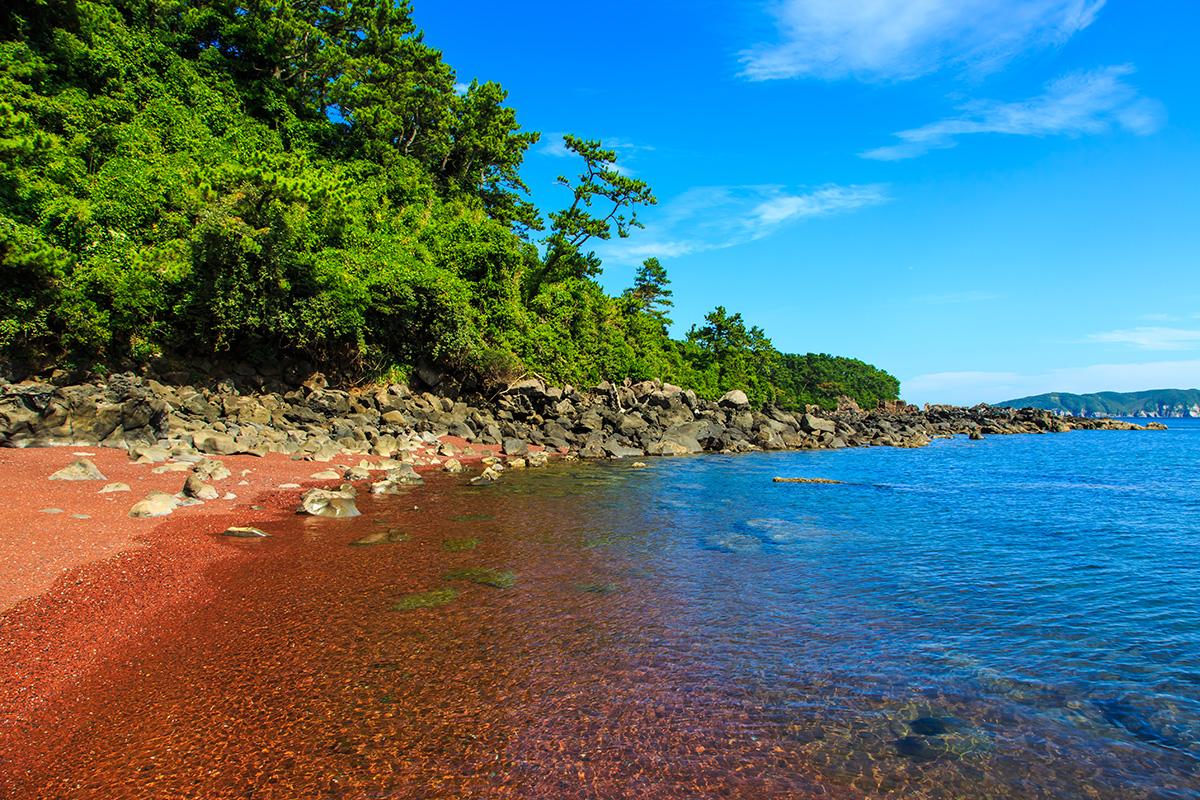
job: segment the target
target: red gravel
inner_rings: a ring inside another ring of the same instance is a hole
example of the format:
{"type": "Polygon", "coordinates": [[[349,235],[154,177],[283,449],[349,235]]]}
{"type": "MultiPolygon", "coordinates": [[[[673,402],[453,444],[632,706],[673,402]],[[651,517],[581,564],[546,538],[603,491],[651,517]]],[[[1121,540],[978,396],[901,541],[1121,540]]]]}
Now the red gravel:
{"type": "MultiPolygon", "coordinates": [[[[244,561],[244,550],[231,541],[213,536],[231,525],[257,525],[294,512],[301,489],[281,490],[280,484],[331,485],[339,481],[313,481],[311,473],[357,464],[363,456],[342,456],[330,462],[294,461],[284,455],[220,457],[233,476],[214,484],[223,492],[233,492],[237,498],[181,508],[166,518],[130,519],[128,509],[152,490],[178,492],[188,472],[152,473],[159,464],[135,464],[122,449],[64,447],[60,448],[0,449],[0,736],[26,724],[110,658],[117,658],[130,643],[141,643],[174,618],[208,602],[220,592],[222,575],[244,561]],[[48,476],[83,456],[92,461],[106,477],[106,481],[51,481],[48,476]],[[132,491],[102,494],[98,491],[110,482],[127,483],[132,491]]],[[[446,441],[464,450],[467,443],[447,437],[446,441]]],[[[479,460],[477,456],[458,458],[465,463],[479,460]]]]}
{"type": "MultiPolygon", "coordinates": [[[[211,536],[236,515],[187,517],[182,511],[153,529],[143,550],[72,572],[70,581],[0,617],[16,666],[0,685],[0,797],[15,800],[145,800],[453,798],[520,800],[728,798],[738,800],[858,797],[821,786],[797,741],[758,736],[759,697],[713,683],[702,640],[677,624],[676,602],[645,569],[640,555],[604,545],[613,532],[575,491],[578,484],[509,477],[499,491],[468,491],[461,477],[436,476],[407,496],[364,499],[358,519],[330,520],[291,515],[294,493],[274,492],[259,498],[266,511],[245,517],[274,535],[259,542],[211,536]],[[467,566],[517,571],[512,591],[449,578],[450,571],[467,566]],[[460,593],[444,606],[399,613],[388,610],[402,596],[450,586],[460,593]],[[381,530],[398,530],[408,538],[379,547],[349,547],[350,542],[381,530]],[[473,536],[477,546],[463,551],[444,546],[473,536]]],[[[614,484],[600,507],[621,499],[614,484]]]]}

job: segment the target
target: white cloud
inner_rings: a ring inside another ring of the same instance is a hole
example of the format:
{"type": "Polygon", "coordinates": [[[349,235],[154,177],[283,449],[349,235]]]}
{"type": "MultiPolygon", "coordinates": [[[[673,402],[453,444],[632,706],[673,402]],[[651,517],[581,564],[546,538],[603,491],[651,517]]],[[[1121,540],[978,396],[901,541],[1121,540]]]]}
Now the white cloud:
{"type": "Polygon", "coordinates": [[[1094,342],[1124,344],[1146,350],[1190,350],[1200,346],[1200,330],[1149,326],[1095,333],[1089,336],[1088,340],[1094,342]]]}
{"type": "Polygon", "coordinates": [[[921,404],[929,402],[971,405],[981,402],[995,403],[1048,392],[1091,393],[1101,391],[1135,391],[1166,388],[1194,388],[1200,385],[1200,360],[1184,360],[1121,364],[1104,364],[1052,370],[1044,373],[1026,374],[1011,372],[944,372],[919,375],[902,381],[902,395],[910,402],[921,404]]]}
{"type": "Polygon", "coordinates": [[[1061,44],[1093,22],[1106,0],[775,0],[773,12],[781,34],[779,43],[758,46],[741,53],[742,75],[752,81],[801,77],[887,79],[910,79],[948,66],[984,71],[997,68],[1023,51],[1061,44]]]}
{"type": "Polygon", "coordinates": [[[600,243],[596,251],[607,263],[622,264],[636,263],[648,257],[677,257],[693,253],[728,248],[765,238],[791,223],[808,218],[829,216],[883,203],[888,200],[887,186],[873,185],[829,185],[807,192],[791,192],[778,185],[720,186],[693,188],[659,207],[647,221],[647,229],[633,232],[631,238],[600,243]]]}
{"type": "Polygon", "coordinates": [[[961,106],[959,115],[895,134],[899,143],[861,153],[864,158],[880,160],[897,160],[917,157],[931,150],[955,147],[962,136],[982,134],[999,134],[1025,136],[1076,136],[1102,133],[1115,129],[1122,129],[1138,135],[1148,135],[1158,130],[1163,122],[1164,114],[1161,104],[1140,95],[1137,90],[1123,79],[1134,71],[1132,66],[1122,65],[1069,74],[1050,83],[1041,95],[1019,102],[977,101],[961,106]]]}

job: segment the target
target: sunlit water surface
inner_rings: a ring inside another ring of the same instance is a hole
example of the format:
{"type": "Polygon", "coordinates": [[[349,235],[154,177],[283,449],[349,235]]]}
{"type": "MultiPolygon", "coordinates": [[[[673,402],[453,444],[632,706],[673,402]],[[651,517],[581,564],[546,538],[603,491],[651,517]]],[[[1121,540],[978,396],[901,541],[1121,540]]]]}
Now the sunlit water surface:
{"type": "Polygon", "coordinates": [[[369,503],[358,521],[307,520],[261,544],[261,558],[225,602],[199,611],[178,642],[137,657],[128,676],[91,687],[91,700],[107,709],[78,737],[93,749],[60,756],[47,784],[88,786],[100,797],[119,780],[131,796],[177,796],[202,783],[210,795],[349,797],[621,797],[1193,798],[1200,792],[1200,423],[1175,420],[1168,432],[1098,432],[944,440],[920,450],[875,449],[653,460],[645,471],[622,464],[560,466],[507,477],[483,490],[442,477],[402,498],[369,503]],[[504,589],[446,576],[469,566],[511,571],[516,584],[504,589]],[[360,548],[347,543],[382,528],[403,531],[402,541],[360,548]],[[444,588],[432,607],[391,612],[393,602],[444,588]],[[844,480],[842,485],[775,484],[774,475],[844,480]]]}

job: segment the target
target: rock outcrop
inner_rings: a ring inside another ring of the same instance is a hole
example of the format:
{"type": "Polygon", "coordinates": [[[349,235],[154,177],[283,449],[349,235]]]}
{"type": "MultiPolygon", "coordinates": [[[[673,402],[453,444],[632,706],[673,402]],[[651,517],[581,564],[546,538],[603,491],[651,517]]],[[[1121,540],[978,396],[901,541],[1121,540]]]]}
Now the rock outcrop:
{"type": "MultiPolygon", "coordinates": [[[[289,387],[268,388],[261,376],[241,382],[232,379],[205,385],[171,385],[125,373],[97,383],[57,385],[41,382],[0,385],[0,446],[102,445],[127,447],[133,457],[151,464],[182,453],[207,455],[284,453],[301,460],[326,461],[345,453],[381,457],[406,466],[416,448],[435,446],[444,457],[456,453],[455,444],[439,443],[446,436],[497,447],[504,455],[536,467],[547,452],[589,458],[638,458],[646,455],[677,456],[705,452],[741,453],[759,450],[822,449],[869,446],[920,447],[939,437],[965,435],[975,439],[998,434],[1063,432],[1078,429],[1141,429],[1136,425],[1115,420],[1062,417],[1034,409],[928,406],[922,409],[893,400],[867,412],[851,402],[839,403],[839,410],[753,408],[742,391],[729,391],[716,402],[702,400],[689,390],[656,381],[603,383],[589,390],[548,386],[538,379],[521,380],[494,397],[473,397],[452,393],[448,396],[413,391],[401,384],[344,390],[333,388],[317,373],[289,387]]],[[[198,480],[210,484],[229,475],[218,461],[194,470],[198,480]]],[[[383,479],[385,492],[414,481],[411,467],[383,479]]]]}

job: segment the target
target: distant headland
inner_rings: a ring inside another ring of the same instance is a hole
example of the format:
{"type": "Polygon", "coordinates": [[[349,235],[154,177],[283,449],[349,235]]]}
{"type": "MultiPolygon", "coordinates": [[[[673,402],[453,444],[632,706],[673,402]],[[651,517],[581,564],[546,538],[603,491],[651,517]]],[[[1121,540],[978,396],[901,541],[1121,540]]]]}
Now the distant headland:
{"type": "Polygon", "coordinates": [[[1163,418],[1200,417],[1200,389],[1159,389],[1136,392],[1102,392],[1086,394],[1055,392],[1020,398],[994,404],[1001,407],[1044,409],[1057,413],[1088,417],[1116,417],[1163,418]]]}

